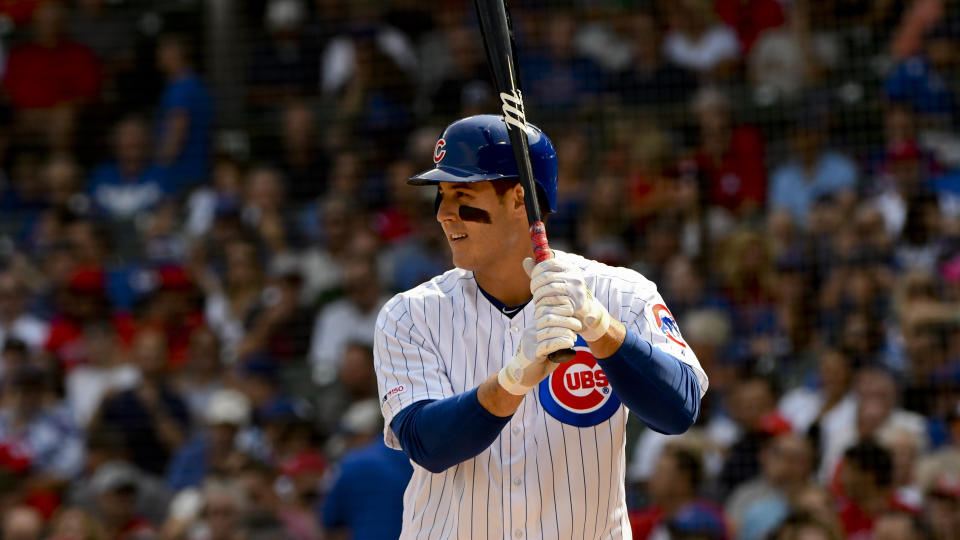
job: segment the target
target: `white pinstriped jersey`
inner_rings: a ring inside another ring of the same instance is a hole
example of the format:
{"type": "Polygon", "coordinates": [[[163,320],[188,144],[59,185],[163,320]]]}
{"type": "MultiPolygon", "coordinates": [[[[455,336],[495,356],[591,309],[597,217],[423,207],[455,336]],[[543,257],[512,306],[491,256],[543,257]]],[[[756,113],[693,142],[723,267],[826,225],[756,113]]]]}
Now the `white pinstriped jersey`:
{"type": "MultiPolygon", "coordinates": [[[[493,444],[478,455],[435,475],[417,464],[404,496],[403,539],[606,538],[631,538],[624,490],[626,409],[613,393],[582,338],[578,338],[576,359],[560,367],[528,395],[493,444]]],[[[390,300],[379,313],[375,338],[375,360],[387,445],[400,450],[399,440],[389,426],[395,414],[416,401],[442,399],[472,390],[507,363],[518,346],[522,329],[533,324],[534,303],[530,302],[511,320],[481,294],[471,272],[454,269],[390,300]]],[[[654,284],[633,270],[612,267],[571,254],[554,252],[583,269],[592,292],[627,328],[693,367],[704,393],[708,380],[692,350],[686,345],[654,284]]]]}

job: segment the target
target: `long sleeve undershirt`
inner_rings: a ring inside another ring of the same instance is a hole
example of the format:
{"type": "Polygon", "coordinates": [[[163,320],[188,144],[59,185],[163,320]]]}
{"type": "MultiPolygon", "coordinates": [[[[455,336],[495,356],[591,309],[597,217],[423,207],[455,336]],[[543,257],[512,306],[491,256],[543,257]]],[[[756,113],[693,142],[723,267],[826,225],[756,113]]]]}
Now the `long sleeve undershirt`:
{"type": "MultiPolygon", "coordinates": [[[[652,345],[628,329],[623,344],[611,357],[598,360],[616,395],[628,409],[653,430],[667,434],[679,434],[687,430],[697,418],[700,405],[700,386],[693,369],[685,363],[652,345]]],[[[392,420],[391,427],[399,439],[404,452],[416,463],[432,472],[437,473],[479,454],[493,443],[511,417],[496,417],[479,404],[476,388],[468,392],[439,400],[423,400],[412,404],[400,411],[392,420]]]]}

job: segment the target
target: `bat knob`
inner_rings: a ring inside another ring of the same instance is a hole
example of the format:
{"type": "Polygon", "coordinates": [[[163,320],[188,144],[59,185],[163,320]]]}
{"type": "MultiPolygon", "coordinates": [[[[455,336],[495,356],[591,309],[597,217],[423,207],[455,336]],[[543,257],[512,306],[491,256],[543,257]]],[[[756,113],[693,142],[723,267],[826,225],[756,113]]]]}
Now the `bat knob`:
{"type": "Polygon", "coordinates": [[[548,360],[552,362],[560,364],[565,363],[573,359],[576,353],[573,349],[565,349],[553,352],[548,355],[548,360]]]}

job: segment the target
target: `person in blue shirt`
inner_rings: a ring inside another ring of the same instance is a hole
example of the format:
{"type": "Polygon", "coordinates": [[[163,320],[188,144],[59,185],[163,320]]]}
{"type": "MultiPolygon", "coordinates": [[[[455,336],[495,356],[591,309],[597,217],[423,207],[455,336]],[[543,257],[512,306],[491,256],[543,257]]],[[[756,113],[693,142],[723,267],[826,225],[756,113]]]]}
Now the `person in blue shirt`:
{"type": "Polygon", "coordinates": [[[152,210],[168,195],[173,195],[173,190],[163,169],[150,163],[148,130],[143,120],[131,115],[117,123],[113,132],[114,159],[103,163],[96,167],[91,175],[88,186],[88,192],[94,205],[98,212],[112,219],[120,220],[133,218],[142,212],[152,210]]]}
{"type": "Polygon", "coordinates": [[[803,114],[792,129],[790,134],[791,154],[787,162],[776,168],[771,175],[771,186],[769,194],[769,206],[771,211],[787,211],[795,222],[804,227],[807,223],[810,209],[815,201],[824,196],[835,196],[841,198],[845,195],[853,196],[856,190],[858,173],[855,163],[848,157],[828,147],[826,141],[826,123],[823,117],[815,114],[803,114]]]}
{"type": "Polygon", "coordinates": [[[157,152],[158,162],[167,169],[174,186],[178,189],[197,183],[207,177],[209,165],[210,140],[213,117],[212,99],[204,83],[194,70],[189,42],[185,36],[170,33],[160,39],[157,50],[157,64],[168,81],[160,100],[156,130],[158,147],[157,152]]]}
{"type": "Polygon", "coordinates": [[[903,59],[893,66],[883,84],[886,96],[891,102],[906,104],[929,119],[940,119],[948,123],[956,119],[957,105],[956,97],[950,86],[949,74],[956,55],[957,40],[956,31],[946,24],[938,24],[925,34],[922,53],[903,59]]]}
{"type": "Polygon", "coordinates": [[[402,452],[388,448],[375,430],[370,442],[344,454],[331,488],[326,497],[322,509],[322,523],[332,534],[328,538],[338,538],[337,534],[350,531],[353,540],[397,538],[401,535],[403,504],[403,495],[413,470],[408,457],[402,452]]]}

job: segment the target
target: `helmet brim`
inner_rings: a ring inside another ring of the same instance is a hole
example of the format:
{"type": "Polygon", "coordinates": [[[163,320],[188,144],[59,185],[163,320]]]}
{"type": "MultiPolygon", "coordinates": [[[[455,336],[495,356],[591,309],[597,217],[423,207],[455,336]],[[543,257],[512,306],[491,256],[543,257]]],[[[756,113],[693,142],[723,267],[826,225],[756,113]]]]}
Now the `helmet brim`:
{"type": "Polygon", "coordinates": [[[441,166],[421,172],[411,177],[407,180],[407,184],[417,186],[434,185],[441,182],[466,183],[488,181],[507,178],[516,178],[516,176],[489,173],[485,174],[481,174],[474,171],[466,170],[455,167],[441,166]]]}

